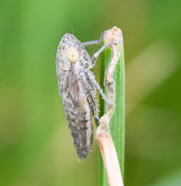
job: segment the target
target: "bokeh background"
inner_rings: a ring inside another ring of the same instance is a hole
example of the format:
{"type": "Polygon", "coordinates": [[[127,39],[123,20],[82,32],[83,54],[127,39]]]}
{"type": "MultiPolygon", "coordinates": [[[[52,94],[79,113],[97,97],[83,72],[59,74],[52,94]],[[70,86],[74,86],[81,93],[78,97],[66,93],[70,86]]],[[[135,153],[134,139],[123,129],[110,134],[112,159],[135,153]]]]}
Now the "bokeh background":
{"type": "MultiPolygon", "coordinates": [[[[67,32],[73,33],[82,41],[98,39],[102,31],[116,25],[123,30],[124,36],[126,67],[126,127],[125,186],[181,186],[181,180],[181,62],[181,1],[177,0],[96,0],[87,1],[79,0],[74,1],[68,0],[25,0],[0,0],[0,7],[0,186],[94,186],[98,185],[97,149],[95,143],[92,151],[87,160],[80,162],[77,158],[65,117],[61,100],[58,95],[55,68],[55,58],[57,45],[62,35],[67,32]]],[[[94,71],[99,79],[99,63],[94,71]]],[[[90,47],[90,54],[96,49],[90,47]]]]}

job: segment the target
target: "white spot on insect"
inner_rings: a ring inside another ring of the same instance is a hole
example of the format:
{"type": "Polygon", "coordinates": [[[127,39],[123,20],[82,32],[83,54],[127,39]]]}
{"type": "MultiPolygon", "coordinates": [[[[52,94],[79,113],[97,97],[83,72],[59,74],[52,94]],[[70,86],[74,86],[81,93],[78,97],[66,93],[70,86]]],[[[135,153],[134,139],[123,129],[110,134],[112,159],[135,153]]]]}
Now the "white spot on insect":
{"type": "Polygon", "coordinates": [[[67,56],[70,62],[74,63],[78,60],[79,56],[79,54],[78,50],[74,47],[70,47],[67,52],[67,56]]]}

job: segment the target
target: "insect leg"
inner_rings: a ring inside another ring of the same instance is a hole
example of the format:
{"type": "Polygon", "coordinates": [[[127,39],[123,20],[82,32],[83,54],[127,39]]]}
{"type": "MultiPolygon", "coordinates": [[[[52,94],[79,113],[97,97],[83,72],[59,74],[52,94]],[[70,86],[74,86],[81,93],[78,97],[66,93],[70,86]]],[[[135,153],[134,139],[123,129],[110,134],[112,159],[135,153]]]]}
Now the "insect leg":
{"type": "Polygon", "coordinates": [[[112,41],[112,42],[107,43],[102,46],[96,53],[94,53],[91,59],[92,60],[92,64],[91,68],[93,68],[95,66],[97,59],[102,52],[108,47],[112,44],[117,44],[120,42],[116,41],[112,41]]]}
{"type": "Polygon", "coordinates": [[[89,78],[91,83],[95,86],[104,100],[107,104],[112,105],[113,103],[109,101],[109,100],[105,94],[104,93],[102,89],[96,80],[94,74],[90,71],[86,70],[85,72],[86,72],[89,78]]]}
{"type": "Polygon", "coordinates": [[[103,39],[104,31],[103,34],[102,32],[99,40],[89,41],[83,42],[81,43],[85,46],[92,45],[101,44],[101,43],[103,39]]]}
{"type": "MultiPolygon", "coordinates": [[[[92,61],[92,65],[91,67],[92,69],[95,65],[98,57],[101,53],[102,52],[108,47],[110,46],[110,44],[120,43],[117,41],[112,41],[112,42],[104,44],[96,53],[94,53],[91,59],[92,61]]],[[[84,47],[85,46],[92,45],[101,44],[103,39],[104,33],[105,32],[101,33],[100,39],[98,40],[91,41],[87,41],[82,43],[84,47]]]]}
{"type": "Polygon", "coordinates": [[[110,44],[108,43],[104,45],[95,53],[94,53],[91,59],[92,61],[92,69],[95,65],[98,57],[110,44]]]}

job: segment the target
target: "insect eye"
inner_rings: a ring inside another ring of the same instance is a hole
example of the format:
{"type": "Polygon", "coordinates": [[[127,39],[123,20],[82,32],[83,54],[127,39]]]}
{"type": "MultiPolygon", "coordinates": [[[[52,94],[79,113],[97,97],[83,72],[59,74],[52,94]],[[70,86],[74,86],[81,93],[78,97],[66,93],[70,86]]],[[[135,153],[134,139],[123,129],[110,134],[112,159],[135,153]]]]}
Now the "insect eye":
{"type": "Polygon", "coordinates": [[[67,55],[70,62],[74,63],[78,60],[79,56],[79,52],[78,51],[75,47],[72,47],[68,49],[67,55]]]}

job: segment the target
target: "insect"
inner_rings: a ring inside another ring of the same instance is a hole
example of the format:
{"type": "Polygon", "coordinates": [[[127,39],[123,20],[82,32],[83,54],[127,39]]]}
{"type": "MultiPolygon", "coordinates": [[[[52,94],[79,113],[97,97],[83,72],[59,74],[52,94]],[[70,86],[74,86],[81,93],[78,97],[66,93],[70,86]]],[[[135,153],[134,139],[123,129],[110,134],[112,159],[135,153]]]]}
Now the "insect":
{"type": "Polygon", "coordinates": [[[82,43],[72,34],[66,33],[62,38],[58,46],[56,58],[56,72],[57,76],[59,93],[62,98],[66,115],[73,139],[79,158],[83,159],[87,157],[87,155],[91,148],[93,135],[92,117],[94,117],[97,122],[99,122],[98,111],[97,107],[96,94],[96,89],[99,91],[102,97],[105,101],[109,103],[101,88],[97,82],[94,75],[94,74],[89,70],[95,66],[97,58],[102,51],[108,46],[108,44],[101,47],[91,58],[87,52],[85,46],[93,44],[97,44],[102,41],[102,37],[96,41],[90,41],[82,43]]]}

